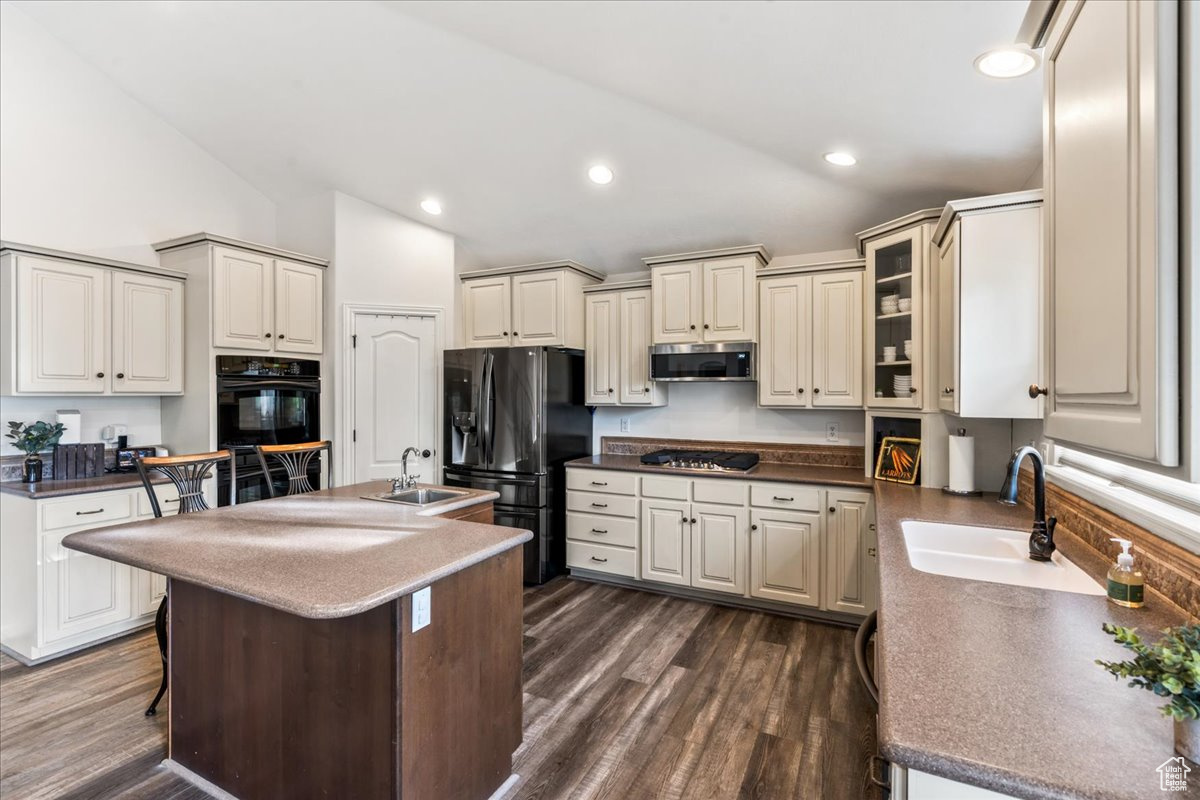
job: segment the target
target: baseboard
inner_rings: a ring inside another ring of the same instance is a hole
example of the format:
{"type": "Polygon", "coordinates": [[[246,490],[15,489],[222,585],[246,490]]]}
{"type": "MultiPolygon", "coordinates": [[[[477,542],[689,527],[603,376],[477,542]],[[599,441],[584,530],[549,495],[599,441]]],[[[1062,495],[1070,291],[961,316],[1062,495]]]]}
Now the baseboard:
{"type": "Polygon", "coordinates": [[[144,630],[153,627],[154,622],[152,618],[143,624],[107,635],[101,638],[84,643],[37,658],[31,659],[13,650],[6,645],[0,644],[0,652],[12,658],[25,666],[36,666],[70,655],[83,651],[88,649],[144,630]]]}
{"type": "Polygon", "coordinates": [[[219,800],[238,800],[238,798],[170,758],[166,758],[162,763],[164,767],[174,774],[200,789],[210,796],[219,800]]]}

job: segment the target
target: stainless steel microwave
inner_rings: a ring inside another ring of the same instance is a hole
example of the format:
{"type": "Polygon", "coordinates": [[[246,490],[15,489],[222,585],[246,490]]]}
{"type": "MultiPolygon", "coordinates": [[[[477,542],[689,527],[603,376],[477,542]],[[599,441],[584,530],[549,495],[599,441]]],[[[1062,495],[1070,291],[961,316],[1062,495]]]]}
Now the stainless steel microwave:
{"type": "Polygon", "coordinates": [[[729,343],[654,345],[649,348],[650,379],[659,381],[756,381],[756,344],[752,342],[729,343]]]}

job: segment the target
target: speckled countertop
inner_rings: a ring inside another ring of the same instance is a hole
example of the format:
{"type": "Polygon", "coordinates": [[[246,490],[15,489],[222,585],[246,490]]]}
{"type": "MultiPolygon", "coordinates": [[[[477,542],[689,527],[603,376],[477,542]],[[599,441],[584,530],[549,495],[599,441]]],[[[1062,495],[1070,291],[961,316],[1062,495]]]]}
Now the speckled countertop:
{"type": "MultiPolygon", "coordinates": [[[[1181,612],[1150,592],[1143,610],[1122,609],[1103,597],[957,579],[916,571],[909,563],[900,522],[911,519],[1027,529],[1033,519],[1029,508],[1000,506],[993,496],[981,498],[953,498],[938,491],[878,483],[875,490],[880,581],[879,624],[876,645],[881,702],[878,734],[883,755],[897,764],[1022,798],[1108,800],[1163,797],[1156,768],[1173,755],[1173,724],[1157,712],[1161,701],[1149,692],[1130,688],[1093,663],[1095,659],[1122,660],[1129,654],[1100,629],[1105,620],[1149,632],[1186,621],[1181,612]]],[[[1101,581],[1109,565],[1070,533],[1055,537],[1062,553],[1101,581]]],[[[1192,780],[1196,790],[1182,796],[1200,796],[1200,781],[1192,780]]]]}
{"type": "Polygon", "coordinates": [[[533,534],[525,530],[436,518],[437,514],[496,500],[497,493],[472,490],[459,499],[419,508],[361,498],[388,488],[386,480],[293,496],[73,533],[62,540],[66,547],[142,568],[308,618],[334,618],[354,615],[404,595],[530,540],[533,534]]]}
{"type": "MultiPolygon", "coordinates": [[[[19,481],[8,481],[0,482],[0,492],[37,499],[57,497],[142,487],[142,482],[137,472],[131,473],[105,473],[97,477],[58,480],[46,479],[36,483],[23,483],[19,481]]],[[[169,483],[169,479],[160,474],[153,474],[150,481],[155,484],[169,483]]]]}
{"type": "Polygon", "coordinates": [[[872,479],[864,475],[862,468],[853,468],[771,462],[761,462],[750,472],[732,472],[697,470],[687,470],[642,464],[636,455],[603,454],[584,457],[567,462],[566,466],[572,468],[576,467],[645,472],[674,475],[684,477],[702,477],[744,479],[843,486],[869,489],[873,483],[872,479]]]}

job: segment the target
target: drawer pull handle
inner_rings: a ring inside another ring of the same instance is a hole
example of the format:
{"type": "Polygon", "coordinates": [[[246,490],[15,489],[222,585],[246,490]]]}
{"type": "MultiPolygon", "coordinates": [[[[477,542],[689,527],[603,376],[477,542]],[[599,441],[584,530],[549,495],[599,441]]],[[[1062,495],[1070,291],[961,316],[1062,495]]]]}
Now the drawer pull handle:
{"type": "Polygon", "coordinates": [[[602,558],[594,556],[591,556],[591,560],[596,562],[603,563],[607,563],[608,558],[602,558]]]}
{"type": "Polygon", "coordinates": [[[773,496],[773,500],[777,501],[786,502],[791,502],[795,501],[793,497],[789,497],[773,496]]]}
{"type": "Polygon", "coordinates": [[[96,514],[103,513],[105,509],[100,507],[99,509],[88,511],[76,511],[75,515],[79,516],[88,515],[92,515],[96,514]]]}
{"type": "Polygon", "coordinates": [[[590,505],[595,508],[608,508],[607,504],[596,503],[594,502],[590,505]]]}
{"type": "Polygon", "coordinates": [[[591,532],[595,534],[606,534],[609,532],[606,530],[591,528],[591,532]]]}
{"type": "Polygon", "coordinates": [[[593,481],[592,480],[591,485],[596,486],[606,486],[609,484],[606,482],[593,481]]]}
{"type": "Polygon", "coordinates": [[[178,503],[180,499],[176,498],[172,498],[174,499],[167,499],[163,502],[168,503],[178,503]]]}

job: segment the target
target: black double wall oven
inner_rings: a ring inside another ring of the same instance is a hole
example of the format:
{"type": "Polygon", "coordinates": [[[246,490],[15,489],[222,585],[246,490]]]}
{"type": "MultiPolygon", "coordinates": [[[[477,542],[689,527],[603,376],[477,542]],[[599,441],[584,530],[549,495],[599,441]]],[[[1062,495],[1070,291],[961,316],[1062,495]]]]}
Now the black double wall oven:
{"type": "MultiPolygon", "coordinates": [[[[232,487],[228,466],[218,466],[218,505],[229,505],[234,492],[238,504],[270,497],[266,482],[272,481],[278,493],[286,492],[288,481],[283,467],[272,465],[268,473],[264,473],[254,450],[255,445],[292,444],[320,440],[320,363],[314,360],[222,355],[216,358],[218,448],[231,450],[235,453],[237,485],[232,487]]],[[[309,482],[318,487],[321,467],[319,456],[310,465],[309,482]]]]}

